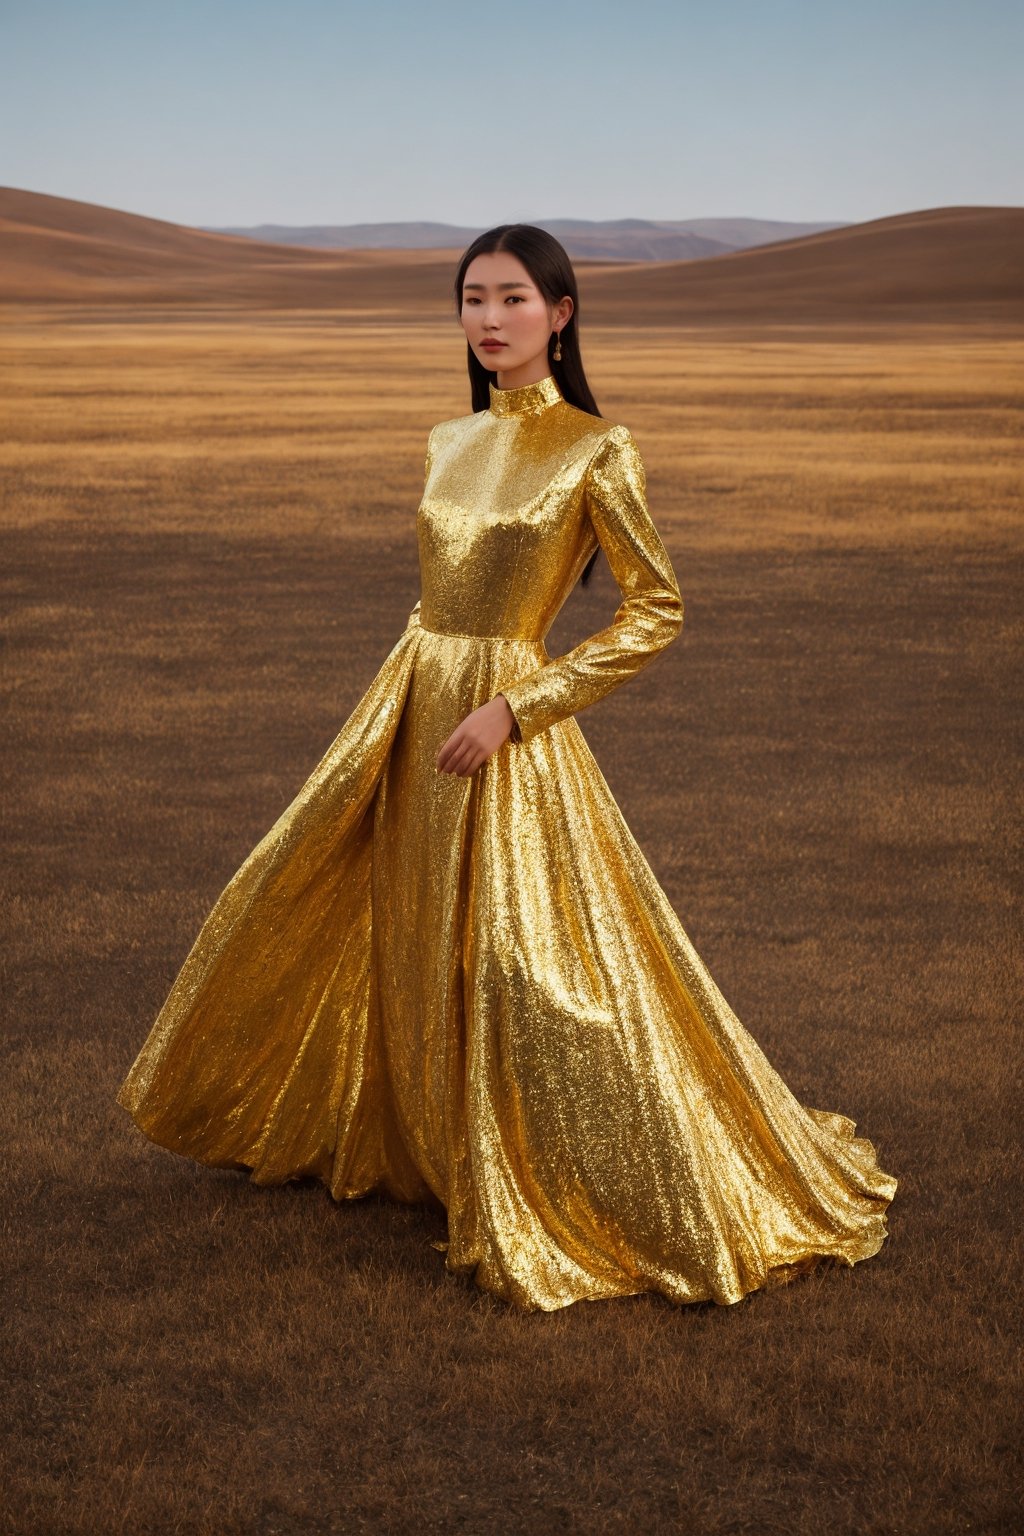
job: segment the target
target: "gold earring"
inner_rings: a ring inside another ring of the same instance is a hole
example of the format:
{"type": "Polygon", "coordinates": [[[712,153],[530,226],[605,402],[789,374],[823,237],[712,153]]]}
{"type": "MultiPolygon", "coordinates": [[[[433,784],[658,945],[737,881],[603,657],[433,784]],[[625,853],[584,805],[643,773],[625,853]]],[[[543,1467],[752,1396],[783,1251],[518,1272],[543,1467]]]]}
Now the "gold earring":
{"type": "Polygon", "coordinates": [[[555,361],[560,361],[562,357],[560,343],[560,332],[555,332],[556,342],[553,357],[555,361]]]}

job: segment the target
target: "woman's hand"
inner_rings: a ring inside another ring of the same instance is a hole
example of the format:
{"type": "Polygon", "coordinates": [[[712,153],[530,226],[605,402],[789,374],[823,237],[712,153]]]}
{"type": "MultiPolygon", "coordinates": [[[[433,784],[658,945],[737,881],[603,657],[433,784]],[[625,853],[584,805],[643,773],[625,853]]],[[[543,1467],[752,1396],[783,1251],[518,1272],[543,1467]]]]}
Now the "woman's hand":
{"type": "Polygon", "coordinates": [[[465,717],[441,747],[436,762],[438,771],[455,773],[465,777],[472,774],[509,736],[515,724],[515,717],[504,695],[499,693],[465,717]]]}

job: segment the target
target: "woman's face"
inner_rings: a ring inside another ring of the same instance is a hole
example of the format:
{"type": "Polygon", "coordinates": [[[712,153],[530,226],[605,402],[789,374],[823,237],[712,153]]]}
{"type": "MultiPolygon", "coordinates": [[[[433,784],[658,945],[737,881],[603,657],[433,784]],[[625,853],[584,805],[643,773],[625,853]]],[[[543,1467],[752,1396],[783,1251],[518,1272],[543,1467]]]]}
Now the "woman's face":
{"type": "Polygon", "coordinates": [[[551,372],[548,356],[548,342],[553,332],[562,328],[571,316],[573,305],[569,296],[550,306],[519,258],[507,252],[495,252],[476,256],[466,269],[460,318],[470,346],[485,368],[497,373],[498,388],[513,388],[543,379],[551,372]]]}

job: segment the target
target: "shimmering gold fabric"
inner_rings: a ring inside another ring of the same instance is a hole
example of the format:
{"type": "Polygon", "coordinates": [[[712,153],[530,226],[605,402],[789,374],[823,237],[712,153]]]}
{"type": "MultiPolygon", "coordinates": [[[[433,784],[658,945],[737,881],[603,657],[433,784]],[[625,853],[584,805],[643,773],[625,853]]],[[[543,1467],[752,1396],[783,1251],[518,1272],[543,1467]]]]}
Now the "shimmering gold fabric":
{"type": "Polygon", "coordinates": [[[523,1308],[555,1309],[580,1300],[655,1290],[674,1300],[731,1303],[829,1256],[851,1265],[880,1249],[895,1183],[846,1115],[801,1107],[729,1007],[694,949],[623,818],[573,716],[653,660],[679,631],[684,611],[674,571],[647,509],[643,465],[630,431],[572,408],[553,379],[491,394],[490,408],[432,429],[418,527],[422,593],[407,625],[316,770],[220,894],[117,1098],[154,1141],[211,1165],[248,1167],[260,1185],[314,1174],[341,1200],[376,1190],[404,1201],[440,1201],[448,1212],[447,1267],[523,1308]],[[599,541],[623,595],[613,623],[557,659],[549,656],[544,636],[599,541]],[[438,773],[437,750],[468,712],[500,691],[509,699],[519,728],[474,775],[438,773]]]}

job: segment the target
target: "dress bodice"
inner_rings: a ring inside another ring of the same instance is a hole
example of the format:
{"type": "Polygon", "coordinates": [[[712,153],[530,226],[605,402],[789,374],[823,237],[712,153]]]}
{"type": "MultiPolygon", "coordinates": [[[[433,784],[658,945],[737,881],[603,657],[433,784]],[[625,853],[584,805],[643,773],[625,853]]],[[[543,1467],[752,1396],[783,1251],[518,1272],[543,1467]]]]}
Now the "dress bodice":
{"type": "Polygon", "coordinates": [[[547,632],[598,544],[604,550],[623,599],[611,625],[542,669],[503,690],[518,720],[520,739],[593,701],[646,663],[676,635],[682,623],[683,605],[673,568],[647,508],[645,474],[639,452],[629,430],[579,409],[565,400],[553,375],[525,386],[503,390],[490,383],[490,408],[435,425],[428,440],[424,493],[416,516],[422,595],[409,621],[436,633],[541,641],[547,632]]]}

